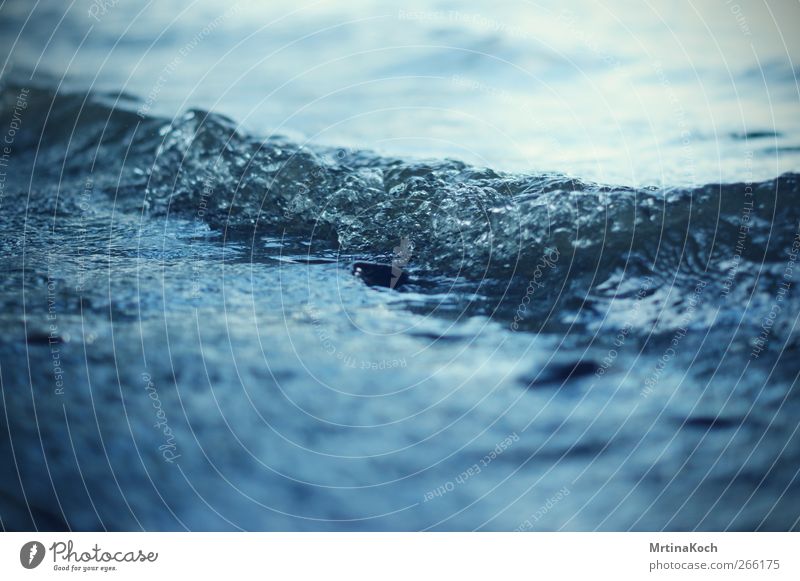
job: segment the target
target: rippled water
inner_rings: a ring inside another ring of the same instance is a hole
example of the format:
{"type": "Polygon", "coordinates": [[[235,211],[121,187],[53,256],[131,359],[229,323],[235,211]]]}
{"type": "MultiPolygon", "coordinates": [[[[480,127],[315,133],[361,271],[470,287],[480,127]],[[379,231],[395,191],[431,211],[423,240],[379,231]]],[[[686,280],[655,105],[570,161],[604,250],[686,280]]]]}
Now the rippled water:
{"type": "MultiPolygon", "coordinates": [[[[644,52],[614,43],[616,11],[565,14],[555,6],[500,4],[490,17],[437,3],[396,13],[374,5],[304,8],[270,25],[288,7],[257,8],[246,3],[226,16],[202,4],[186,8],[191,19],[114,4],[96,22],[81,11],[40,7],[39,25],[26,29],[12,51],[27,71],[4,76],[0,132],[13,133],[0,192],[0,376],[3,396],[0,507],[3,526],[12,529],[586,530],[789,529],[798,528],[798,360],[796,264],[800,250],[800,176],[796,172],[797,96],[787,46],[762,40],[764,14],[747,19],[756,49],[725,68],[695,46],[687,57],[649,55],[671,37],[704,46],[698,18],[674,17],[672,29],[634,11],[628,23],[644,52]],[[594,106],[593,115],[625,110],[613,123],[567,123],[568,116],[602,95],[615,107],[594,106]],[[218,22],[158,84],[165,67],[208,22],[218,22]],[[649,115],[634,111],[622,98],[633,79],[649,115]],[[547,117],[544,123],[514,110],[518,97],[547,117]],[[538,66],[528,85],[502,67],[538,66]],[[718,99],[686,99],[698,82],[718,99]],[[83,25],[89,32],[73,67],[65,63],[81,43],[83,25]],[[60,89],[53,72],[70,72],[60,89]]],[[[725,7],[712,20],[720,55],[736,55],[743,24],[725,7]]],[[[11,5],[3,29],[22,28],[27,8],[11,5]]]]}

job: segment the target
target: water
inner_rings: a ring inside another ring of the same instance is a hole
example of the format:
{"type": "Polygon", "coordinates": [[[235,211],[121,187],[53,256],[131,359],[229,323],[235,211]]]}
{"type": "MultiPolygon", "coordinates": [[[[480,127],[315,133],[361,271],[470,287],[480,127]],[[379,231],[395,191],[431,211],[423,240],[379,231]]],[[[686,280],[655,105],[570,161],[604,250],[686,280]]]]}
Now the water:
{"type": "Polygon", "coordinates": [[[798,528],[797,337],[800,194],[794,38],[781,39],[769,13],[736,14],[724,3],[632,9],[603,3],[573,15],[555,5],[509,2],[486,10],[433,2],[392,10],[378,4],[238,3],[231,8],[196,2],[180,11],[125,5],[37,6],[34,22],[23,3],[2,8],[3,44],[15,67],[3,69],[1,130],[11,137],[0,201],[3,432],[0,518],[9,529],[508,530],[785,530],[798,528]]]}
{"type": "Polygon", "coordinates": [[[444,0],[416,0],[398,5],[367,1],[339,2],[185,2],[168,6],[79,1],[68,10],[60,5],[40,2],[23,28],[31,9],[24,1],[4,6],[2,45],[12,64],[73,86],[136,96],[144,110],[171,116],[192,106],[225,114],[257,134],[285,133],[297,139],[413,157],[454,157],[476,165],[515,171],[559,171],[603,183],[668,186],[769,179],[798,167],[800,140],[797,104],[796,63],[800,42],[780,25],[797,21],[797,8],[789,3],[757,8],[712,0],[633,6],[619,2],[594,2],[570,9],[557,2],[497,1],[490,6],[444,0]]]}

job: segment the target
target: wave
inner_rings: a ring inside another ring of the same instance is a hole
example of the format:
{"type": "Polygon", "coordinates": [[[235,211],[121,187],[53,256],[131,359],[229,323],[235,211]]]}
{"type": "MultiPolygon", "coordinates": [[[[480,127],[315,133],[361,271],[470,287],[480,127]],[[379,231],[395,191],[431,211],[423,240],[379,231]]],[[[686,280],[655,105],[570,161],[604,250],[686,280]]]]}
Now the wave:
{"type": "MultiPolygon", "coordinates": [[[[385,157],[366,150],[345,149],[302,143],[280,136],[258,137],[247,133],[231,119],[208,111],[191,110],[174,119],[136,114],[136,100],[126,95],[59,93],[47,87],[30,87],[15,147],[42,189],[42,182],[59,188],[61,211],[69,211],[70,198],[78,198],[87,179],[121,210],[137,211],[154,218],[172,217],[199,221],[228,234],[305,236],[314,245],[350,256],[389,261],[401,243],[409,253],[406,270],[432,276],[461,277],[469,281],[502,281],[524,286],[539,269],[543,256],[560,256],[552,271],[563,276],[553,288],[576,301],[623,296],[631,281],[653,276],[657,284],[679,285],[689,292],[700,277],[725,296],[752,293],[753,285],[774,285],[786,275],[786,262],[796,242],[800,220],[800,175],[791,173],[760,183],[712,184],[694,188],[634,188],[596,184],[557,173],[512,174],[470,166],[455,160],[414,160],[385,157]],[[757,272],[759,276],[749,285],[735,284],[757,272]]],[[[21,87],[9,84],[2,89],[2,122],[7,128],[21,87]]],[[[20,171],[17,189],[25,189],[32,180],[20,171]]]]}

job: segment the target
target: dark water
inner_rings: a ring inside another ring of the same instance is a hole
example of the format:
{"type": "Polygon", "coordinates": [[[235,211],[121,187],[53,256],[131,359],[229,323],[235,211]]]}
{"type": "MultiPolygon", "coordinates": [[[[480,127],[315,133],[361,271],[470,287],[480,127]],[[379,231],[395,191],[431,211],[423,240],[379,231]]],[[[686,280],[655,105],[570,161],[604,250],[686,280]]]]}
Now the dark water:
{"type": "Polygon", "coordinates": [[[3,167],[0,214],[0,378],[2,382],[0,514],[5,529],[52,529],[509,530],[798,529],[800,459],[797,259],[800,252],[800,174],[786,173],[773,180],[694,187],[611,187],[555,173],[506,173],[442,158],[426,162],[249,133],[224,116],[195,109],[172,119],[136,114],[142,100],[101,92],[59,91],[45,83],[6,83],[2,90],[2,132],[14,132],[3,167]]]}

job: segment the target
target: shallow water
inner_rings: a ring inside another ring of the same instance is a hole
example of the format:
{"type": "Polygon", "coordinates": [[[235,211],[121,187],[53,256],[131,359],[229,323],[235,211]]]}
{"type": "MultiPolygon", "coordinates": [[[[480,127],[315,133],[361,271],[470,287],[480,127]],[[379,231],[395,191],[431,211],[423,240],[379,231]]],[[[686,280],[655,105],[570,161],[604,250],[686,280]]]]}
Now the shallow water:
{"type": "MultiPolygon", "coordinates": [[[[236,84],[225,79],[251,63],[214,67],[199,85],[197,71],[256,27],[252,11],[230,15],[176,67],[150,107],[147,100],[154,72],[214,16],[192,7],[192,18],[173,24],[154,7],[135,20],[121,3],[94,24],[75,70],[63,88],[46,75],[3,77],[1,131],[18,121],[0,200],[2,425],[0,516],[8,529],[509,530],[785,530],[798,528],[797,317],[796,261],[800,250],[800,177],[794,152],[776,154],[779,144],[796,141],[796,100],[772,44],[756,44],[775,59],[775,79],[748,81],[748,59],[737,61],[733,102],[760,121],[703,118],[701,105],[680,99],[691,124],[693,173],[689,175],[672,109],[663,110],[651,131],[632,131],[645,117],[634,113],[617,127],[628,142],[563,130],[547,96],[530,97],[554,125],[538,127],[500,104],[507,96],[461,88],[455,74],[509,78],[482,59],[525,54],[560,13],[540,8],[523,19],[503,4],[494,13],[536,34],[450,15],[393,14],[373,19],[364,4],[351,8],[359,22],[300,41],[287,58],[250,59],[272,75],[245,75],[236,84]],[[393,44],[400,21],[418,23],[407,45],[432,39],[493,54],[459,60],[458,50],[427,46],[394,50],[312,70],[315,80],[348,86],[344,96],[303,109],[296,102],[311,86],[323,96],[329,86],[303,81],[256,106],[281,78],[320,64],[309,45],[351,53],[393,44]],[[509,116],[514,140],[428,114],[446,100],[456,108],[509,116]],[[125,68],[151,39],[155,24],[166,33],[139,67],[125,68]],[[770,124],[761,123],[758,86],[775,96],[770,124]],[[569,145],[562,159],[540,141],[554,136],[569,145]],[[413,83],[403,75],[428,70],[432,85],[413,83]],[[397,75],[366,88],[343,73],[371,79],[397,75]],[[354,277],[356,262],[384,265],[373,280],[369,264],[354,277]],[[408,99],[413,87],[428,109],[417,111],[408,99]],[[417,113],[392,113],[394,98],[417,113]]],[[[588,80],[565,70],[562,53],[537,79],[579,88],[614,76],[578,36],[548,39],[582,60],[588,80]]],[[[276,24],[270,48],[347,16],[324,8],[276,24]]],[[[39,66],[63,70],[64,47],[74,47],[85,12],[70,11],[39,66]]],[[[671,29],[646,35],[653,48],[671,32],[690,35],[692,20],[677,20],[671,29]]],[[[624,74],[646,74],[648,58],[626,53],[624,74]]],[[[36,59],[22,50],[47,28],[40,24],[13,50],[28,65],[36,59]]],[[[694,79],[679,77],[677,56],[670,61],[671,85],[690,92],[694,79]]],[[[713,37],[728,51],[737,38],[728,28],[713,37]]],[[[709,55],[692,61],[724,75],[709,55]]],[[[6,29],[21,25],[22,7],[3,23],[6,29]]],[[[664,93],[658,77],[637,87],[664,93]]],[[[516,78],[513,91],[529,94],[516,78]]]]}

